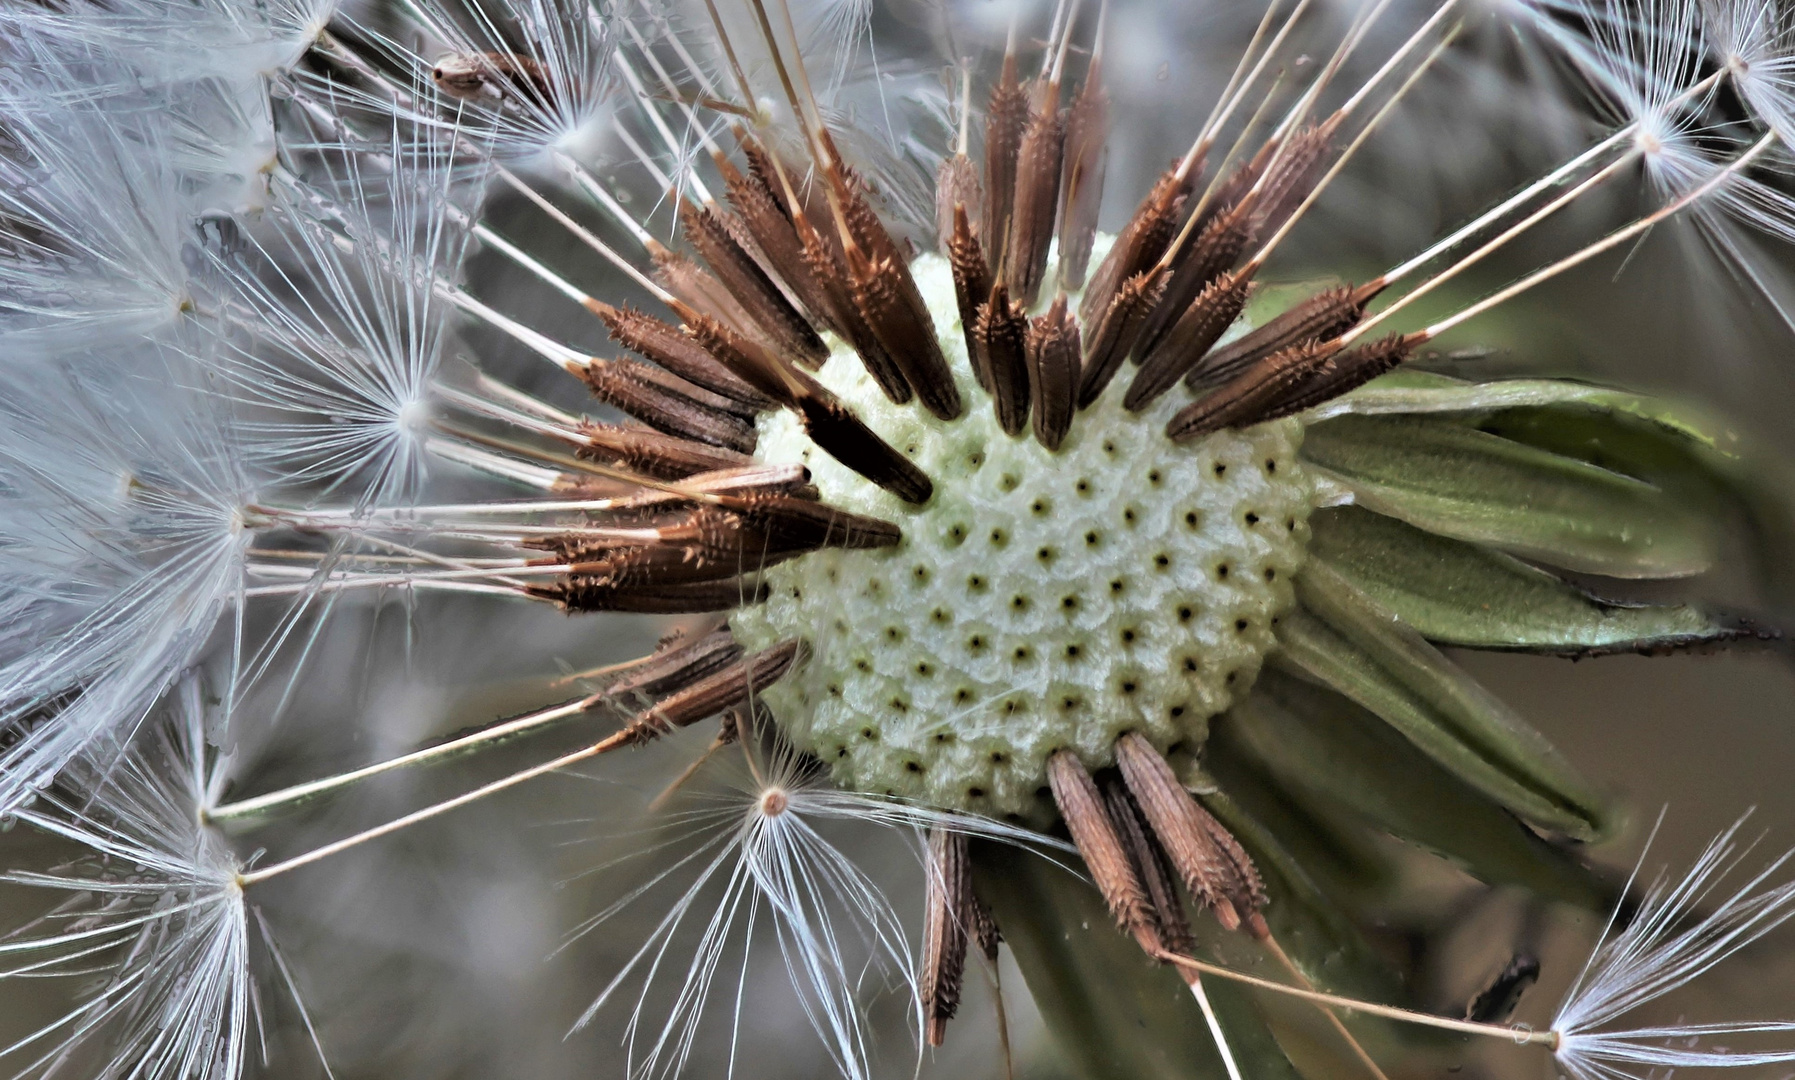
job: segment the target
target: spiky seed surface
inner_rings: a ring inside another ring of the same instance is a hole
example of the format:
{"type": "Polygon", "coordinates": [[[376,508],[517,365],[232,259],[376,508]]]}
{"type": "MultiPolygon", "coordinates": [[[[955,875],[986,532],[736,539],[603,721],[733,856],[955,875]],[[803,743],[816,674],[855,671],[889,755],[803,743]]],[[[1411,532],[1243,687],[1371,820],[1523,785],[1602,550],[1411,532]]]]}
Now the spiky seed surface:
{"type": "Polygon", "coordinates": [[[1290,419],[1177,445],[1164,438],[1165,423],[1191,399],[1181,386],[1136,416],[1124,412],[1119,383],[1078,416],[1057,452],[1026,435],[1004,435],[968,364],[948,265],[928,254],[912,266],[968,409],[957,422],[941,422],[917,407],[892,405],[848,350],[838,349],[817,377],[935,480],[935,495],[923,506],[909,506],[821,454],[786,413],[762,417],[759,457],[766,462],[803,461],[831,505],[900,524],[904,542],[880,551],[820,551],[768,570],[769,600],[732,616],[734,636],[751,650],[798,636],[810,643],[810,657],[764,697],[790,740],[832,765],[837,782],[853,790],[893,794],[940,807],[1039,819],[1052,816],[1045,794],[1047,758],[1070,747],[1091,770],[1113,764],[1112,742],[1124,731],[1140,731],[1159,750],[1200,744],[1211,718],[1249,689],[1273,640],[1273,621],[1293,605],[1291,582],[1304,557],[1314,492],[1296,457],[1303,428],[1290,419]]]}

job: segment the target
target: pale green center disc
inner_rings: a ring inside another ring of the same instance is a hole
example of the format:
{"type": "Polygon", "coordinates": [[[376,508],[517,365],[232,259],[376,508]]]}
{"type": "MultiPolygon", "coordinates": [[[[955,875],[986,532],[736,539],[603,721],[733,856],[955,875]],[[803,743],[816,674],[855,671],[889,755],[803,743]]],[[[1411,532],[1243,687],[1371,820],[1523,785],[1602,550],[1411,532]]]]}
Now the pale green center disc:
{"type": "Polygon", "coordinates": [[[1273,624],[1293,604],[1292,579],[1303,561],[1314,489],[1296,457],[1303,427],[1288,419],[1177,446],[1164,436],[1166,421],[1192,398],[1181,386],[1138,415],[1120,405],[1132,369],[1124,369],[1096,404],[1078,414],[1061,448],[1050,453],[1027,432],[1011,438],[997,425],[990,400],[971,375],[946,261],[924,254],[912,266],[967,406],[962,418],[942,423],[916,404],[893,405],[850,350],[838,347],[819,375],[867,424],[921,467],[935,483],[931,502],[916,508],[864,480],[815,447],[788,412],[762,418],[758,458],[768,462],[804,462],[829,505],[898,524],[905,538],[895,549],[816,552],[768,570],[769,600],[731,616],[732,631],[751,650],[799,636],[809,645],[809,659],[763,696],[788,740],[829,764],[842,787],[991,815],[1040,816],[1047,756],[1069,746],[1093,769],[1113,764],[1112,742],[1125,731],[1141,731],[1162,751],[1200,747],[1210,721],[1249,688],[1274,641],[1273,624]]]}

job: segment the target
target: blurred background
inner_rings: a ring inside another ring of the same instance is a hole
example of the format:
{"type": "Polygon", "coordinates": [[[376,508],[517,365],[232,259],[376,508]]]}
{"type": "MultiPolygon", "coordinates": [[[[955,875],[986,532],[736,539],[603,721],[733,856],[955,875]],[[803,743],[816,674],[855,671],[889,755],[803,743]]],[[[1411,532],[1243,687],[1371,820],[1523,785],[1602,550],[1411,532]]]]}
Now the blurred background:
{"type": "MultiPolygon", "coordinates": [[[[692,730],[626,756],[534,783],[283,879],[255,897],[293,970],[335,1077],[622,1077],[637,985],[629,984],[583,1029],[574,1022],[664,918],[679,889],[655,888],[583,935],[580,926],[694,849],[691,826],[644,809],[710,739],[692,730]]],[[[1795,670],[1783,645],[1750,645],[1703,655],[1566,660],[1454,653],[1629,810],[1629,826],[1587,856],[1624,875],[1662,807],[1666,811],[1650,862],[1686,866],[1714,834],[1750,809],[1765,857],[1795,844],[1795,670]]],[[[1487,349],[1442,364],[1463,375],[1563,374],[1671,395],[1724,417],[1765,460],[1795,461],[1795,333],[1778,307],[1794,267],[1786,250],[1745,237],[1749,274],[1688,223],[1675,222],[1461,329],[1440,351],[1487,349]]],[[[240,716],[240,791],[260,792],[390,755],[458,730],[571,697],[577,673],[638,656],[677,623],[648,617],[565,617],[544,606],[429,596],[338,606],[278,724],[258,726],[258,702],[240,716]]],[[[1386,268],[1585,144],[1606,120],[1563,63],[1498,10],[1473,8],[1461,39],[1299,227],[1265,276],[1285,284],[1362,279],[1386,268]]],[[[860,150],[885,162],[891,203],[914,214],[951,133],[944,104],[956,58],[974,64],[974,87],[989,87],[1015,7],[1006,0],[830,0],[827,8],[870,19],[837,100],[860,150]]],[[[1237,0],[1115,0],[1109,11],[1106,76],[1114,119],[1102,224],[1114,230],[1202,123],[1264,8],[1237,0]]],[[[1387,915],[1389,941],[1427,940],[1427,949],[1404,956],[1423,1001],[1459,1008],[1502,965],[1514,940],[1534,942],[1545,964],[1516,1017],[1543,1026],[1600,928],[1600,918],[1489,889],[1431,860],[1404,856],[1414,875],[1387,915]]],[[[729,966],[686,1070],[688,1076],[827,1077],[837,1074],[790,986],[776,943],[760,940],[742,979],[752,1012],[731,1040],[729,966]]],[[[373,824],[578,744],[591,731],[578,725],[444,769],[392,776],[242,841],[277,853],[373,824]]],[[[1795,934],[1780,933],[1666,1008],[1689,1019],[1795,1016],[1795,934]]],[[[1477,295],[1625,220],[1646,204],[1630,179],[1564,212],[1562,220],[1465,278],[1440,304],[1477,295]]],[[[567,341],[603,351],[604,329],[566,301],[477,254],[467,277],[496,306],[567,341]]],[[[969,972],[967,1001],[943,1048],[920,1057],[922,1076],[1005,1077],[990,988],[969,972]]],[[[884,830],[843,827],[833,834],[917,931],[922,893],[915,840],[884,830]]],[[[501,195],[490,220],[597,296],[639,300],[631,285],[501,195]]],[[[291,998],[263,980],[266,1075],[323,1076],[291,998]]],[[[878,1075],[911,1076],[920,1066],[892,972],[868,971],[865,989],[876,1023],[878,1075]]],[[[1785,627],[1794,612],[1756,588],[1739,551],[1718,574],[1653,594],[1702,600],[1785,627]]],[[[467,329],[460,351],[549,399],[581,410],[581,389],[494,335],[467,329]]],[[[1045,1079],[1064,1074],[1008,958],[1001,973],[1016,1076],[1045,1079]]],[[[0,1041],[23,1035],[62,1014],[68,984],[0,982],[0,1041]]],[[[1536,1076],[1551,1066],[1524,1049],[1475,1046],[1452,1066],[1463,1075],[1536,1076]]],[[[0,838],[6,866],[47,867],[65,854],[54,841],[19,828],[0,838]]],[[[1343,1],[1319,5],[1311,36],[1325,50],[1355,7],[1343,1]]],[[[730,787],[732,764],[720,763],[698,779],[693,806],[730,787]]],[[[663,962],[679,979],[699,926],[685,928],[663,962]]],[[[8,925],[42,900],[23,889],[0,894],[8,925]]],[[[665,984],[648,995],[640,1023],[657,1026],[669,1000],[665,984]]],[[[1049,11],[1037,4],[1023,14],[1024,35],[1044,36],[1049,11]]],[[[1397,2],[1389,26],[1413,27],[1428,8],[1397,2]]],[[[619,159],[615,183],[639,189],[643,174],[619,159]]],[[[376,25],[390,15],[371,5],[356,12],[376,25]]]]}

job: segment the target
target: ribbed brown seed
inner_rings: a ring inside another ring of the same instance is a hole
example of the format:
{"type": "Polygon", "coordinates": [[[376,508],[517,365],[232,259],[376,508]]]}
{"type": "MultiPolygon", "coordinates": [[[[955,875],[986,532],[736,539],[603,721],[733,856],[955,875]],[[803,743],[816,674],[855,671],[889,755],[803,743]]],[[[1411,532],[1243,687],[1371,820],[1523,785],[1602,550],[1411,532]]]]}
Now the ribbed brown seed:
{"type": "Polygon", "coordinates": [[[966,206],[962,204],[953,207],[953,229],[946,247],[955,286],[956,301],[961,320],[970,366],[980,386],[989,392],[991,388],[988,361],[982,352],[976,329],[980,307],[990,295],[991,279],[980,243],[971,230],[970,216],[966,206]]]}
{"type": "Polygon", "coordinates": [[[1026,343],[1031,412],[1035,437],[1048,450],[1057,450],[1070,427],[1074,415],[1079,384],[1080,355],[1077,323],[1068,311],[1065,296],[1060,294],[1046,313],[1030,322],[1026,343]]]}
{"type": "MultiPolygon", "coordinates": [[[[594,359],[584,369],[585,380],[594,397],[664,433],[751,454],[756,444],[755,428],[740,416],[702,403],[670,384],[677,378],[630,360],[607,361],[594,359]]],[[[706,394],[695,386],[689,389],[706,394]]]]}
{"type": "Polygon", "coordinates": [[[998,959],[1002,936],[1001,931],[988,907],[973,893],[972,898],[973,920],[971,930],[971,938],[988,963],[995,964],[998,959]]]}
{"type": "Polygon", "coordinates": [[[1061,288],[1076,292],[1083,285],[1096,229],[1106,170],[1110,102],[1095,64],[1069,110],[1067,118],[1059,222],[1059,271],[1061,288]]]}
{"type": "Polygon", "coordinates": [[[855,301],[886,353],[894,360],[920,402],[938,419],[955,420],[963,410],[963,403],[941,350],[935,328],[907,267],[900,258],[884,257],[868,258],[857,248],[849,250],[849,258],[855,301]]]}
{"type": "Polygon", "coordinates": [[[1058,808],[1095,884],[1120,928],[1134,936],[1144,951],[1156,955],[1162,946],[1151,902],[1135,874],[1128,853],[1117,834],[1094,780],[1072,750],[1058,750],[1047,760],[1048,783],[1058,808]]]}
{"type": "Polygon", "coordinates": [[[932,484],[927,475],[869,428],[820,383],[800,369],[787,367],[758,344],[736,335],[717,322],[692,311],[686,321],[688,332],[710,353],[765,394],[796,411],[812,441],[844,465],[909,502],[925,503],[932,493],[932,484]]]}
{"type": "Polygon", "coordinates": [[[933,321],[904,256],[856,183],[843,183],[840,192],[843,219],[860,255],[850,249],[847,260],[855,301],[872,332],[926,408],[940,419],[954,419],[961,414],[962,404],[949,367],[941,351],[933,321]]]}
{"type": "Polygon", "coordinates": [[[1017,83],[1015,58],[1006,56],[1000,81],[993,90],[986,111],[985,145],[986,167],[984,218],[980,234],[990,242],[990,249],[986,253],[994,274],[1004,257],[1003,246],[1009,235],[1017,185],[1017,163],[1024,132],[1029,120],[1028,90],[1017,83]]]}
{"type": "Polygon", "coordinates": [[[596,571],[572,576],[561,583],[565,594],[596,597],[608,594],[619,596],[647,595],[657,590],[667,590],[673,595],[684,589],[726,581],[742,581],[742,575],[731,571],[739,568],[714,563],[697,566],[681,563],[676,553],[654,549],[631,549],[618,552],[606,559],[583,565],[596,571]]]}
{"type": "Polygon", "coordinates": [[[1164,268],[1156,265],[1126,281],[1093,332],[1087,324],[1086,336],[1087,344],[1078,403],[1080,409],[1088,407],[1097,400],[1131,351],[1150,313],[1158,303],[1165,281],[1164,268]]]}
{"type": "Polygon", "coordinates": [[[1260,361],[1204,398],[1191,404],[1174,416],[1167,426],[1167,435],[1175,441],[1188,441],[1226,428],[1243,426],[1265,419],[1273,409],[1289,401],[1298,388],[1309,381],[1341,348],[1335,341],[1309,343],[1284,350],[1260,361]]]}
{"type": "Polygon", "coordinates": [[[708,410],[725,414],[750,426],[760,411],[729,396],[711,391],[671,372],[654,365],[641,363],[629,358],[618,358],[609,362],[616,368],[627,371],[630,375],[665,391],[685,398],[708,410]]]}
{"type": "Polygon", "coordinates": [[[1336,116],[1319,125],[1301,130],[1292,136],[1267,168],[1265,180],[1255,206],[1255,227],[1261,234],[1276,230],[1314,188],[1329,150],[1340,118],[1336,116]]]}
{"type": "Polygon", "coordinates": [[[660,697],[711,675],[739,659],[743,652],[727,629],[713,631],[691,640],[677,639],[664,643],[647,662],[606,688],[606,695],[615,700],[627,702],[660,697]]]}
{"type": "Polygon", "coordinates": [[[586,422],[579,428],[583,441],[576,455],[582,458],[622,467],[636,473],[661,479],[679,479],[697,473],[744,467],[753,464],[752,458],[723,448],[709,446],[647,429],[586,422]]]}
{"type": "Polygon", "coordinates": [[[913,392],[903,372],[869,325],[855,300],[844,256],[838,256],[825,240],[823,232],[810,227],[807,219],[800,219],[799,232],[806,264],[821,282],[829,301],[839,313],[842,333],[876,383],[892,402],[902,404],[911,400],[913,392]]]}
{"type": "Polygon", "coordinates": [[[673,586],[737,577],[746,572],[759,571],[800,554],[802,550],[770,551],[763,537],[741,528],[738,521],[706,527],[706,533],[649,545],[614,549],[599,556],[570,564],[571,579],[580,585],[626,589],[673,586]]]}
{"type": "Polygon", "coordinates": [[[801,643],[793,639],[749,656],[667,697],[641,714],[625,729],[632,741],[646,741],[714,715],[750,699],[783,676],[799,658],[801,643]]]}
{"type": "MultiPolygon", "coordinates": [[[[829,182],[812,170],[807,178],[803,169],[793,172],[787,169],[788,176],[793,184],[797,201],[793,213],[794,222],[801,218],[814,227],[838,274],[846,274],[845,250],[834,210],[828,196],[829,182]]],[[[844,182],[850,184],[858,183],[857,175],[844,166],[842,172],[844,182]]]]}
{"type": "Polygon", "coordinates": [[[1195,899],[1212,910],[1224,928],[1232,930],[1240,926],[1240,916],[1229,895],[1231,868],[1200,819],[1207,814],[1194,801],[1153,746],[1135,731],[1120,736],[1115,745],[1119,767],[1130,791],[1174,867],[1195,899]]]}
{"type": "Polygon", "coordinates": [[[1236,838],[1200,803],[1192,802],[1196,809],[1196,818],[1222,857],[1229,899],[1241,916],[1245,927],[1258,938],[1270,934],[1258,912],[1269,902],[1263,880],[1250,856],[1236,838]]]}
{"type": "Polygon", "coordinates": [[[775,173],[773,162],[764,149],[752,140],[743,140],[742,147],[749,164],[748,173],[730,178],[725,192],[772,269],[780,277],[813,321],[846,338],[847,334],[825,286],[804,256],[804,248],[775,173]]]}
{"type": "MultiPolygon", "coordinates": [[[[782,184],[779,179],[779,169],[771,155],[760,142],[752,138],[742,138],[739,143],[748,167],[746,180],[770,199],[779,213],[790,220],[793,215],[792,207],[786,201],[782,184]]],[[[792,174],[790,168],[784,170],[789,178],[792,174]]]]}
{"type": "Polygon", "coordinates": [[[1032,308],[1044,281],[1046,263],[1054,231],[1066,135],[1066,118],[1057,105],[1057,94],[1052,94],[1046,108],[1031,115],[1018,151],[1016,190],[1003,264],[1006,279],[1019,304],[1032,308]]]}
{"type": "Polygon", "coordinates": [[[978,353],[983,356],[987,369],[995,414],[1003,430],[1012,436],[1020,434],[1027,422],[1030,403],[1030,395],[1026,349],[1028,321],[1022,309],[1010,302],[1006,288],[1001,281],[995,284],[976,321],[975,332],[978,353]]]}
{"type": "Polygon", "coordinates": [[[861,422],[845,405],[838,400],[807,397],[795,404],[808,435],[820,448],[865,478],[914,504],[926,503],[932,494],[932,483],[925,473],[861,422]]]}
{"type": "Polygon", "coordinates": [[[1205,207],[1199,211],[1193,231],[1202,229],[1217,217],[1236,210],[1247,197],[1276,157],[1281,144],[1280,140],[1272,140],[1263,144],[1250,159],[1238,165],[1216,188],[1211,194],[1205,207]]]}
{"type": "Polygon", "coordinates": [[[796,377],[797,371],[788,367],[762,345],[743,336],[721,321],[699,312],[681,312],[687,334],[699,347],[760,393],[778,403],[788,405],[792,403],[794,392],[788,376],[796,377]]]}
{"type": "Polygon", "coordinates": [[[1178,381],[1179,377],[1199,362],[1221,336],[1238,318],[1253,287],[1245,274],[1228,271],[1215,278],[1192,302],[1187,310],[1143,360],[1124,398],[1124,406],[1131,411],[1138,411],[1148,406],[1178,381]]]}
{"type": "Polygon", "coordinates": [[[1415,344],[1405,334],[1395,334],[1345,351],[1333,339],[1310,341],[1267,357],[1174,417],[1168,431],[1176,440],[1186,440],[1228,427],[1242,427],[1290,416],[1357,389],[1409,359],[1415,344]],[[1174,426],[1187,434],[1171,434],[1174,426]]]}
{"type": "Polygon", "coordinates": [[[966,155],[955,154],[945,157],[937,173],[935,193],[937,238],[939,249],[945,253],[950,251],[955,233],[956,206],[964,208],[964,212],[974,218],[979,217],[982,204],[982,195],[977,169],[966,155]]]}
{"type": "Polygon", "coordinates": [[[1174,272],[1173,283],[1168,286],[1168,301],[1172,287],[1178,287],[1178,274],[1183,272],[1185,281],[1199,283],[1194,287],[1184,286],[1186,298],[1193,298],[1201,287],[1235,265],[1245,248],[1255,237],[1250,208],[1256,200],[1249,200],[1228,213],[1218,216],[1198,232],[1187,246],[1184,260],[1174,272]]]}
{"type": "Polygon", "coordinates": [[[1253,199],[1249,199],[1231,211],[1214,217],[1186,243],[1182,260],[1173,269],[1159,304],[1147,321],[1133,354],[1137,362],[1153,351],[1209,284],[1223,273],[1233,268],[1253,237],[1253,199]]]}
{"type": "Polygon", "coordinates": [[[684,233],[719,280],[766,338],[786,355],[815,369],[828,357],[828,349],[811,325],[792,305],[751,254],[737,241],[722,214],[709,208],[702,208],[681,200],[680,215],[684,233]]]}
{"type": "Polygon", "coordinates": [[[1198,391],[1221,385],[1259,361],[1275,353],[1312,341],[1328,340],[1347,332],[1363,318],[1365,307],[1377,293],[1343,286],[1322,291],[1295,305],[1207,356],[1186,378],[1187,385],[1198,391]]]}
{"type": "Polygon", "coordinates": [[[1137,805],[1119,774],[1112,771],[1105,774],[1099,785],[1111,820],[1150,902],[1161,943],[1170,952],[1189,954],[1194,946],[1194,941],[1164,853],[1150,837],[1137,805]]]}
{"type": "Polygon", "coordinates": [[[656,276],[666,289],[689,307],[720,321],[738,333],[759,333],[755,323],[729,289],[689,257],[660,247],[650,254],[656,268],[656,276]]]}
{"type": "Polygon", "coordinates": [[[587,549],[569,552],[568,576],[579,584],[623,588],[691,583],[735,576],[746,570],[760,570],[774,556],[767,555],[765,538],[745,528],[739,516],[711,507],[702,507],[658,529],[658,541],[621,546],[598,540],[587,549]]]}
{"type": "MultiPolygon", "coordinates": [[[[743,496],[760,495],[782,495],[812,500],[818,497],[817,490],[809,481],[809,470],[800,464],[771,465],[754,465],[691,475],[681,479],[680,488],[696,493],[743,496]]],[[[663,511],[690,504],[691,499],[684,494],[658,490],[650,490],[617,503],[613,512],[623,517],[663,511]]]]}
{"type": "Polygon", "coordinates": [[[920,987],[927,1045],[938,1046],[943,1042],[947,1022],[955,1015],[960,1000],[969,927],[972,918],[970,872],[965,834],[937,828],[929,832],[923,953],[924,965],[920,987]]]}
{"type": "Polygon", "coordinates": [[[1312,408],[1338,397],[1397,367],[1408,359],[1414,347],[1404,334],[1394,334],[1376,341],[1335,354],[1286,398],[1265,413],[1261,420],[1273,420],[1312,408]]]}
{"type": "Polygon", "coordinates": [[[1110,307],[1117,292],[1125,282],[1144,272],[1161,258],[1177,227],[1178,217],[1194,182],[1194,176],[1181,181],[1174,170],[1168,170],[1159,179],[1122,230],[1084,292],[1079,313],[1089,335],[1099,315],[1110,307]]]}
{"type": "Polygon", "coordinates": [[[740,378],[674,325],[634,309],[599,304],[591,308],[605,324],[613,339],[626,348],[697,385],[741,403],[744,407],[737,411],[747,417],[776,403],[740,378]]]}
{"type": "MultiPolygon", "coordinates": [[[[662,546],[683,549],[687,561],[695,563],[733,562],[737,564],[783,557],[793,553],[811,551],[821,546],[810,533],[778,527],[784,523],[775,515],[745,513],[734,504],[737,500],[721,499],[718,504],[701,506],[659,529],[662,546]]],[[[739,500],[744,507],[760,500],[739,500]]]]}
{"type": "Polygon", "coordinates": [[[812,500],[780,494],[753,494],[721,497],[720,504],[738,514],[754,529],[765,536],[778,549],[811,549],[825,547],[864,549],[894,546],[902,540],[901,530],[892,523],[843,511],[812,500]]]}
{"type": "Polygon", "coordinates": [[[745,577],[684,585],[662,585],[645,588],[625,589],[574,581],[525,589],[527,593],[557,602],[567,611],[582,613],[600,611],[651,614],[687,614],[726,611],[766,599],[766,587],[745,577]]]}

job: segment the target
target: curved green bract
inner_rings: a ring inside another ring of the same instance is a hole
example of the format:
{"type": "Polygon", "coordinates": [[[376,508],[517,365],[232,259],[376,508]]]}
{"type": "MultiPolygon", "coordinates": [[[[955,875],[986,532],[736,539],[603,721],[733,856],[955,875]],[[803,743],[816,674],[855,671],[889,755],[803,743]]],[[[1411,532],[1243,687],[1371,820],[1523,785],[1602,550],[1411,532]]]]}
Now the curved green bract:
{"type": "MultiPolygon", "coordinates": [[[[973,863],[975,891],[992,910],[1067,1069],[1082,1080],[1219,1080],[1226,1075],[1203,1017],[1186,986],[1173,969],[1149,960],[1132,938],[1119,931],[1091,883],[1034,852],[1007,845],[975,842],[973,863]]],[[[1243,1072],[1257,1080],[1300,1080],[1244,990],[1212,978],[1204,983],[1243,1072]]]]}
{"type": "Polygon", "coordinates": [[[1520,408],[1550,406],[1576,406],[1606,415],[1624,417],[1648,424],[1677,439],[1735,459],[1742,457],[1741,436],[1692,408],[1645,395],[1570,380],[1554,379],[1512,379],[1475,383],[1419,370],[1400,370],[1381,377],[1308,415],[1315,421],[1342,415],[1489,413],[1520,408]]]}
{"type": "Polygon", "coordinates": [[[1795,606],[1795,568],[1785,556],[1795,545],[1795,474],[1772,453],[1755,452],[1748,437],[1703,410],[1683,403],[1569,380],[1523,379],[1470,383],[1427,372],[1400,369],[1308,415],[1315,419],[1351,414],[1428,413],[1653,483],[1685,505],[1703,512],[1732,515],[1763,586],[1781,607],[1795,606]]]}
{"type": "Polygon", "coordinates": [[[1424,531],[1399,520],[1348,505],[1319,512],[1313,517],[1310,556],[1383,605],[1430,641],[1481,649],[1537,652],[1579,657],[1618,652],[1654,652],[1736,639],[1749,632],[1687,606],[1623,605],[1602,601],[1552,575],[1501,552],[1424,531]]]}
{"type": "Polygon", "coordinates": [[[1351,489],[1358,504],[1437,534],[1486,544],[1570,570],[1624,578],[1688,577],[1710,567],[1717,539],[1703,517],[1641,480],[1437,417],[1345,415],[1311,426],[1301,454],[1307,461],[1328,471],[1351,489]]]}
{"type": "Polygon", "coordinates": [[[1603,911],[1613,899],[1602,882],[1570,853],[1541,839],[1506,811],[1467,786],[1376,717],[1338,694],[1271,667],[1263,674],[1253,697],[1213,724],[1207,759],[1219,775],[1231,776],[1244,770],[1260,770],[1280,790],[1295,792],[1326,807],[1342,808],[1373,826],[1443,856],[1486,883],[1519,885],[1544,896],[1603,911]]]}
{"type": "Polygon", "coordinates": [[[1599,799],[1547,740],[1383,606],[1324,565],[1311,564],[1298,579],[1299,608],[1280,624],[1281,656],[1318,681],[1342,693],[1391,724],[1416,747],[1482,794],[1539,826],[1580,839],[1592,839],[1603,833],[1606,821],[1599,799]]]}

